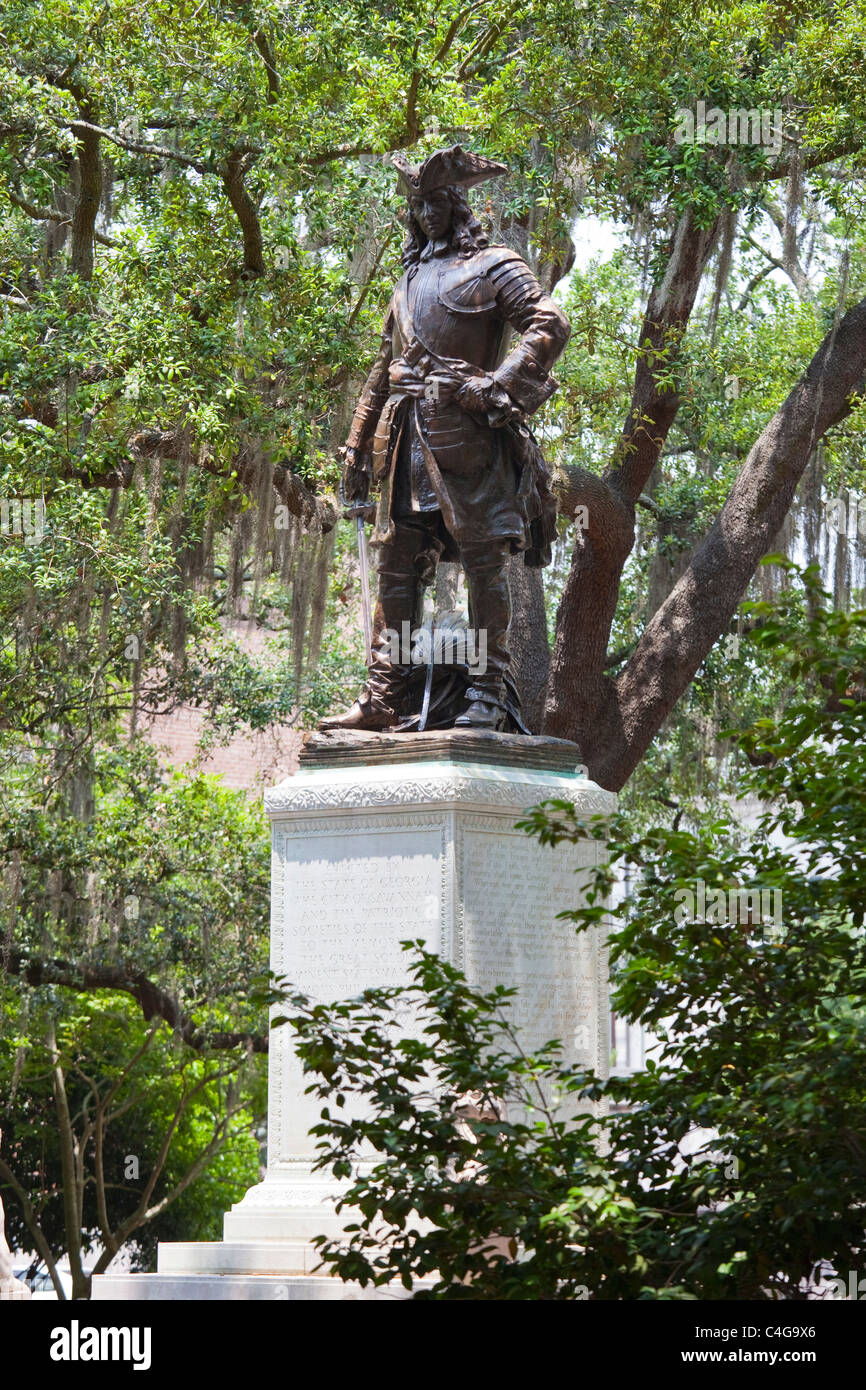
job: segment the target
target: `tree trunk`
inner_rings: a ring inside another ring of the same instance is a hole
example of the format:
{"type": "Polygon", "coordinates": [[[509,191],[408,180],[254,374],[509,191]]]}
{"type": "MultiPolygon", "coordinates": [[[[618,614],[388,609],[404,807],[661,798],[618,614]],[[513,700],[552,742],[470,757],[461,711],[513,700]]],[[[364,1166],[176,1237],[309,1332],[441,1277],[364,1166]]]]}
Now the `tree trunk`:
{"type": "Polygon", "coordinates": [[[525,566],[522,553],[511,557],[508,566],[508,580],[511,597],[512,615],[509,633],[512,673],[520,695],[523,720],[533,734],[540,730],[543,716],[550,658],[542,570],[525,566]]]}
{"type": "Polygon", "coordinates": [[[59,1134],[63,1194],[64,1221],[72,1284],[72,1299],[89,1298],[90,1281],[84,1272],[81,1258],[83,1179],[76,1153],[76,1140],[68,1103],[62,1062],[57,1048],[54,1024],[49,1027],[47,1041],[52,1060],[52,1083],[59,1134]]]}
{"type": "MultiPolygon", "coordinates": [[[[83,129],[79,135],[78,176],[78,193],[72,219],[71,269],[83,280],[88,281],[92,279],[94,259],[93,250],[95,224],[100,205],[102,193],[99,136],[89,129],[83,129]]],[[[88,113],[84,119],[91,120],[88,113]]]]}
{"type": "Polygon", "coordinates": [[[597,712],[612,685],[603,669],[623,568],[634,541],[634,507],[659,459],[680,402],[670,383],[670,376],[716,236],[716,225],[701,229],[688,211],[680,218],[672,238],[667,265],[651,294],[641,332],[631,407],[613,459],[601,479],[581,469],[567,469],[567,488],[560,492],[560,508],[572,517],[578,505],[587,508],[587,525],[579,529],[572,564],[560,604],[543,727],[545,734],[578,740],[589,767],[597,712]]]}
{"type": "Polygon", "coordinates": [[[438,622],[445,614],[456,610],[459,584],[461,571],[459,565],[455,563],[440,563],[437,568],[435,586],[435,617],[438,622]]]}

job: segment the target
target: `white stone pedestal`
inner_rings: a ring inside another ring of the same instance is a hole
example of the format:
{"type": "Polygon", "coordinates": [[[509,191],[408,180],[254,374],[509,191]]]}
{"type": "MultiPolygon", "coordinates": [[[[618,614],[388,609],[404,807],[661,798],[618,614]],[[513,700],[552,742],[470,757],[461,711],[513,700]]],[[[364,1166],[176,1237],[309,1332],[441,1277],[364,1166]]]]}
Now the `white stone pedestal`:
{"type": "MultiPolygon", "coordinates": [[[[511,1013],[529,1050],[558,1037],[568,1060],[580,1060],[606,1075],[609,1034],[607,971],[602,936],[581,934],[556,915],[580,902],[581,870],[595,864],[604,847],[593,841],[546,848],[513,826],[526,809],[549,798],[569,800],[584,815],[611,814],[616,800],[576,771],[577,748],[559,741],[453,732],[442,735],[318,737],[297,774],[266,794],[265,804],[273,825],[271,967],[308,995],[326,1001],[353,996],[367,987],[405,981],[407,960],[399,942],[416,937],[464,970],[471,983],[486,989],[500,983],[519,989],[511,1013]]],[[[269,1063],[268,1173],[225,1217],[223,1243],[160,1245],[157,1276],[102,1276],[95,1297],[365,1297],[364,1293],[309,1274],[319,1260],[309,1241],[320,1232],[336,1233],[342,1224],[333,1210],[334,1179],[312,1171],[316,1148],[307,1131],[318,1120],[321,1103],[304,1095],[305,1082],[286,1027],[272,1033],[269,1063]],[[291,1291],[237,1293],[233,1287],[250,1277],[291,1291]]]]}

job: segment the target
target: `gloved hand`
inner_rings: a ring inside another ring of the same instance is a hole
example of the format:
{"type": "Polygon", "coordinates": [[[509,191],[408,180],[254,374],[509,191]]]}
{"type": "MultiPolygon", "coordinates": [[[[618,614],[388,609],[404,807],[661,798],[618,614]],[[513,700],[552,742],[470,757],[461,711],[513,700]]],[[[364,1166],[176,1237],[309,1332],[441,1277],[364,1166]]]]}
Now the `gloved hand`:
{"type": "Polygon", "coordinates": [[[339,452],[345,466],[341,486],[341,498],[345,509],[343,514],[345,519],[353,519],[359,515],[363,516],[365,522],[374,522],[376,515],[376,504],[368,500],[372,471],[372,457],[369,451],[361,451],[346,445],[339,452]]]}
{"type": "Polygon", "coordinates": [[[461,407],[471,413],[485,415],[492,402],[492,398],[495,386],[492,376],[480,375],[470,378],[462,384],[457,395],[458,400],[461,407]]]}

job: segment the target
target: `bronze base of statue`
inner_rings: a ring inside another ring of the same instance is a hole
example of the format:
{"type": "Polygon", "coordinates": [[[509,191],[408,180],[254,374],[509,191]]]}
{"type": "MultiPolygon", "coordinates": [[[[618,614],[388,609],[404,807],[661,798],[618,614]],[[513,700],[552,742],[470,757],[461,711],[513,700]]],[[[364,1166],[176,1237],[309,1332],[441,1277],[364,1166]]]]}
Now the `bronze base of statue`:
{"type": "Polygon", "coordinates": [[[357,729],[340,729],[328,732],[311,731],[304,734],[299,760],[302,767],[344,766],[395,763],[417,763],[419,757],[437,762],[474,763],[509,766],[521,765],[532,769],[580,772],[584,761],[580,748],[573,742],[549,737],[508,733],[481,729],[455,728],[417,733],[408,738],[396,731],[365,731],[357,729]]]}

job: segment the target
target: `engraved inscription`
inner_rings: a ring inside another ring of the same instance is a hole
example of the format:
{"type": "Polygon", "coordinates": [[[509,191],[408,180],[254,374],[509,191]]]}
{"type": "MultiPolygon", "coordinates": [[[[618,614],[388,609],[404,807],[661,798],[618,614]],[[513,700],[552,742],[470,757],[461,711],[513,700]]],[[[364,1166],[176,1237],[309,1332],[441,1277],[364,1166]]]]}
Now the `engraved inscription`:
{"type": "Polygon", "coordinates": [[[386,831],[298,837],[290,834],[278,836],[277,852],[282,862],[279,902],[275,903],[275,919],[283,923],[280,969],[295,985],[319,999],[335,999],[356,994],[367,987],[400,983],[406,979],[406,956],[399,946],[402,940],[419,937],[438,951],[440,941],[442,828],[414,829],[407,825],[386,831]]]}
{"type": "MultiPolygon", "coordinates": [[[[421,937],[430,949],[441,950],[444,850],[442,821],[430,818],[424,827],[391,820],[361,831],[350,827],[311,829],[297,826],[274,828],[272,968],[315,1000],[328,1002],[355,996],[366,988],[407,982],[408,959],[399,942],[421,937]]],[[[293,1158],[314,1153],[314,1142],[308,1132],[319,1116],[320,1103],[305,1094],[306,1079],[294,1054],[289,1030],[280,1028],[272,1040],[269,1068],[269,1167],[275,1168],[293,1158]]]]}
{"type": "Polygon", "coordinates": [[[595,1061],[598,1035],[598,983],[597,934],[576,933],[572,922],[557,920],[557,914],[579,903],[583,876],[574,869],[591,864],[594,851],[591,845],[544,847],[520,832],[466,827],[462,835],[461,892],[464,905],[464,945],[466,974],[473,983],[485,989],[499,984],[518,988],[518,995],[511,1008],[511,1017],[519,1027],[522,1046],[531,1049],[555,1038],[563,1043],[566,1057],[588,1063],[595,1061]]]}

